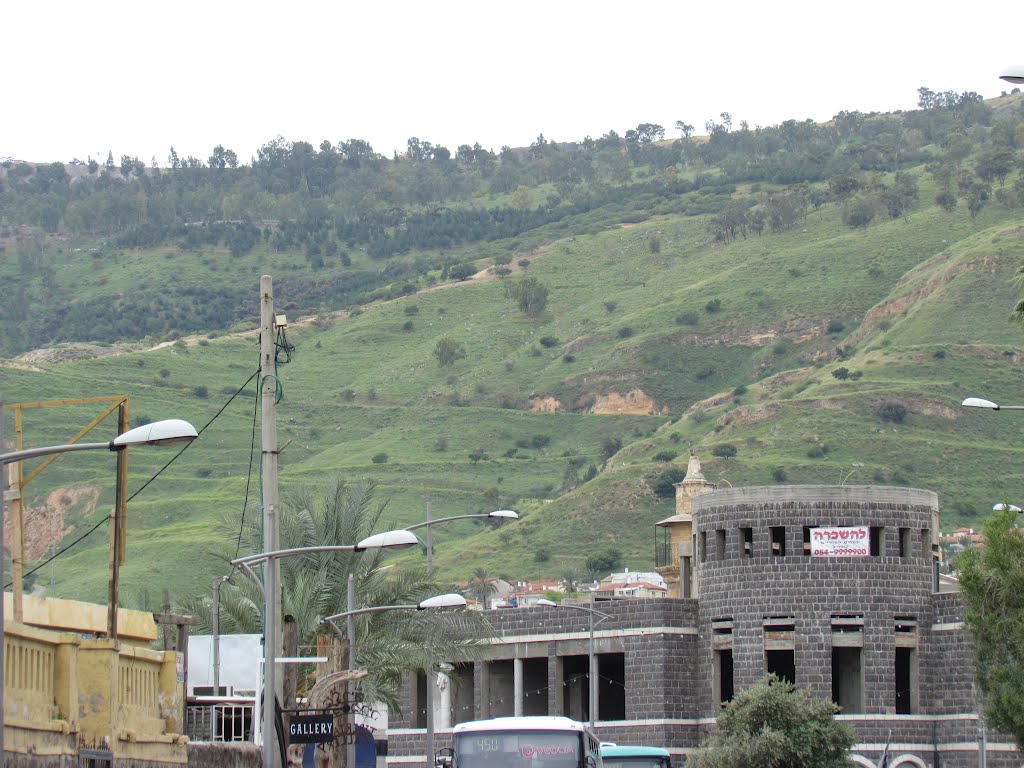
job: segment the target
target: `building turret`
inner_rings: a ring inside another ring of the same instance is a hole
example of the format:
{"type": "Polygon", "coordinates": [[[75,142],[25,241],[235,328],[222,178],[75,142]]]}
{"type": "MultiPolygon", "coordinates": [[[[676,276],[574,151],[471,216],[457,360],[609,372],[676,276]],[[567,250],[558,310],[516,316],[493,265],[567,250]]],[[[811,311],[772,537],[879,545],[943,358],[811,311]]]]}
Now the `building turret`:
{"type": "Polygon", "coordinates": [[[686,474],[682,482],[675,484],[675,515],[655,524],[664,530],[659,539],[656,555],[657,570],[665,579],[671,597],[697,597],[697,591],[693,557],[693,539],[694,525],[692,508],[694,497],[713,490],[715,486],[707,481],[702,472],[699,459],[691,448],[686,474]]]}

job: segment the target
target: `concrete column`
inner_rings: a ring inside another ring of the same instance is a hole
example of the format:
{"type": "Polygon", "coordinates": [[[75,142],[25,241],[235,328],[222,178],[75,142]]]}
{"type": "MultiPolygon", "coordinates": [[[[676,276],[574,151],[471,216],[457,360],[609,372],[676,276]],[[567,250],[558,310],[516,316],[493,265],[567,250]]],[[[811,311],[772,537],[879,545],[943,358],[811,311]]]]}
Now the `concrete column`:
{"type": "Polygon", "coordinates": [[[550,642],[548,652],[548,679],[549,691],[548,700],[549,714],[554,715],[561,715],[564,711],[564,673],[562,659],[557,655],[557,642],[550,642]]]}
{"type": "Polygon", "coordinates": [[[514,704],[514,716],[523,716],[523,699],[524,681],[523,660],[520,658],[514,658],[513,663],[514,704]]]}
{"type": "Polygon", "coordinates": [[[475,674],[479,673],[479,682],[475,704],[475,719],[486,719],[490,717],[490,677],[488,663],[485,661],[477,661],[475,664],[475,674]]]}

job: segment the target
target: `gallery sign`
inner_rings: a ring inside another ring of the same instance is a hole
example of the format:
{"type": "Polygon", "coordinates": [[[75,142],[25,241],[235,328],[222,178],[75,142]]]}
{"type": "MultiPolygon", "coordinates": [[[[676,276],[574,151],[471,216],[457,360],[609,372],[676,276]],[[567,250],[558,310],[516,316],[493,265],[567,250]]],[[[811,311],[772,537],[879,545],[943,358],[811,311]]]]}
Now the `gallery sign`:
{"type": "Polygon", "coordinates": [[[870,532],[868,526],[848,526],[844,527],[819,527],[811,529],[811,556],[816,557],[853,557],[868,556],[870,552],[870,532]]]}
{"type": "Polygon", "coordinates": [[[326,743],[334,740],[334,716],[330,714],[293,714],[290,719],[289,726],[289,743],[326,743]]]}

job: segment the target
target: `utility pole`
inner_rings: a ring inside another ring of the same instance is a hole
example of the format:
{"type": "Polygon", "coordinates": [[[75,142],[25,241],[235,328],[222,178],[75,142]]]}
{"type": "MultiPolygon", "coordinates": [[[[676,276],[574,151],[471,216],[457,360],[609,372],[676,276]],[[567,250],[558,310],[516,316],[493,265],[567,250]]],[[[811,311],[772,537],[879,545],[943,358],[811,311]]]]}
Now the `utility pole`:
{"type": "MultiPolygon", "coordinates": [[[[278,485],[277,477],[278,463],[276,419],[276,396],[278,385],[275,370],[275,325],[272,279],[269,275],[262,275],[260,281],[261,316],[260,331],[260,383],[261,413],[263,534],[262,552],[279,550],[278,485]]],[[[262,768],[277,768],[279,751],[276,736],[276,701],[279,687],[276,674],[276,659],[282,651],[278,628],[281,606],[280,569],[278,559],[271,556],[264,563],[264,668],[262,768]]]]}
{"type": "MultiPolygon", "coordinates": [[[[4,528],[5,518],[4,511],[6,499],[7,478],[6,480],[7,469],[4,462],[0,459],[0,768],[5,768],[6,764],[4,753],[4,732],[5,724],[4,711],[5,703],[3,690],[5,677],[5,653],[4,586],[5,580],[2,554],[4,546],[4,528]]],[[[4,411],[2,397],[0,395],[0,455],[4,454],[4,440],[3,436],[4,420],[4,411]]]]}
{"type": "MultiPolygon", "coordinates": [[[[346,621],[346,631],[349,645],[348,650],[348,667],[351,673],[355,673],[357,663],[355,615],[350,613],[346,621]]],[[[351,739],[346,746],[345,763],[345,768],[356,768],[355,708],[352,707],[348,719],[351,730],[351,739]]],[[[347,580],[347,611],[356,611],[356,587],[354,575],[350,570],[347,580]]],[[[355,698],[353,683],[348,683],[347,688],[347,695],[350,700],[355,698]]]]}

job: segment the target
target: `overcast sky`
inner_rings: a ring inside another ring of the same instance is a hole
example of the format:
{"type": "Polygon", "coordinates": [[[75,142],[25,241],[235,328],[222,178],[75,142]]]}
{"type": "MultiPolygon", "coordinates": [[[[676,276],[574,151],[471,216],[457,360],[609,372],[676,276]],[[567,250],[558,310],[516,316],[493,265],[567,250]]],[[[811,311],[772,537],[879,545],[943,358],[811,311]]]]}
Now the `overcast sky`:
{"type": "Polygon", "coordinates": [[[671,138],[679,119],[698,128],[724,111],[754,127],[794,119],[827,120],[840,110],[885,111],[916,108],[917,89],[976,91],[988,99],[1012,87],[997,78],[1009,66],[1024,61],[1024,7],[1007,1],[962,3],[861,0],[855,3],[745,0],[621,2],[558,0],[396,2],[219,0],[162,2],[7,0],[0,11],[3,110],[0,114],[0,158],[46,162],[128,155],[165,166],[170,149],[205,160],[218,143],[235,151],[244,163],[275,137],[318,144],[360,138],[388,157],[412,136],[450,148],[479,142],[488,150],[529,145],[541,132],[548,140],[569,141],[628,129],[642,122],[659,123],[671,138]]]}

